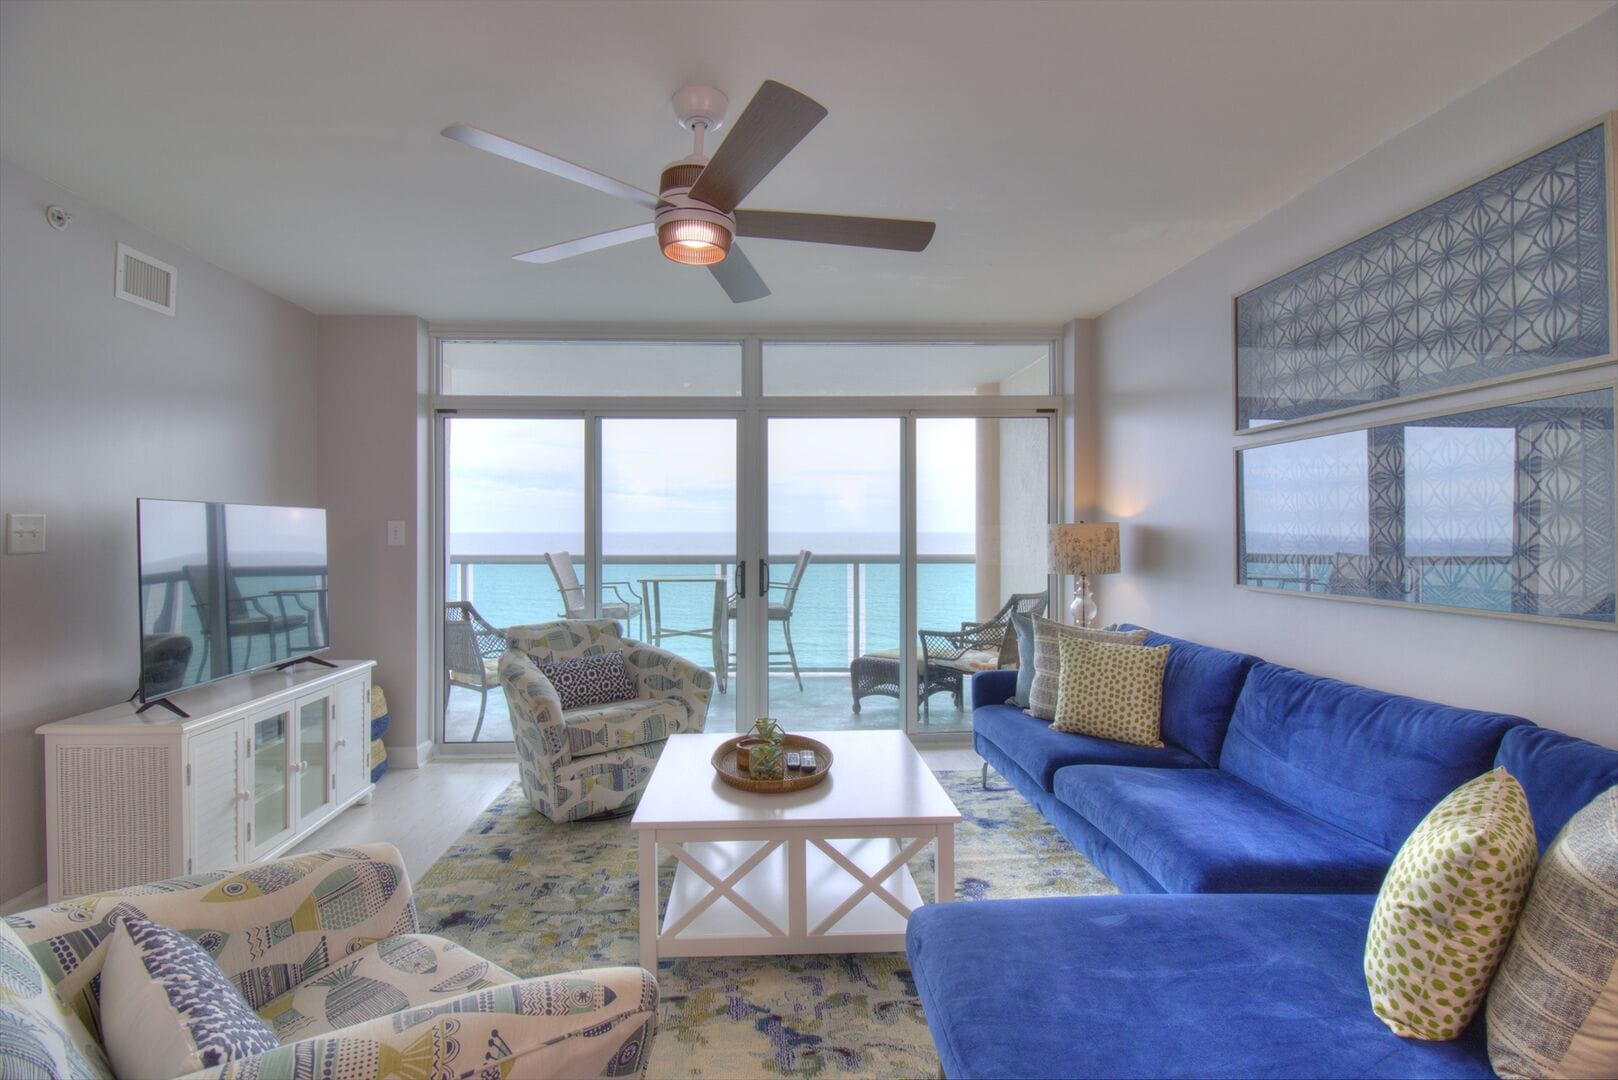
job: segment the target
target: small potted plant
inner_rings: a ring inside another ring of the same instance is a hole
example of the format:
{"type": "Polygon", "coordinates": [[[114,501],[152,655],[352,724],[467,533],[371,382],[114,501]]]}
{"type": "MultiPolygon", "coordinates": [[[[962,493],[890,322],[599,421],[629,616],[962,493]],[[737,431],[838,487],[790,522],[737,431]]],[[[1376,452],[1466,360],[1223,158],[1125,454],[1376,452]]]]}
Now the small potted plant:
{"type": "Polygon", "coordinates": [[[737,749],[737,768],[745,770],[756,779],[781,779],[784,774],[783,730],[772,718],[764,717],[757,720],[751,730],[753,734],[740,740],[737,749]]]}

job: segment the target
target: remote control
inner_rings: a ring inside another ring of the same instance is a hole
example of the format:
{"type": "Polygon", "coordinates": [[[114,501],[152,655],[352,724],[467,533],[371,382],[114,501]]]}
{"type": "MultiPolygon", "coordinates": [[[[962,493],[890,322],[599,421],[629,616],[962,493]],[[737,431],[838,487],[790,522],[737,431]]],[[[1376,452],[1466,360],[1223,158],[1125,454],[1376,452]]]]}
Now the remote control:
{"type": "Polygon", "coordinates": [[[789,751],[786,755],[786,767],[789,769],[798,769],[800,766],[800,752],[789,751]]]}
{"type": "Polygon", "coordinates": [[[801,761],[802,769],[812,771],[817,768],[817,760],[816,753],[812,750],[804,750],[797,755],[801,761]]]}

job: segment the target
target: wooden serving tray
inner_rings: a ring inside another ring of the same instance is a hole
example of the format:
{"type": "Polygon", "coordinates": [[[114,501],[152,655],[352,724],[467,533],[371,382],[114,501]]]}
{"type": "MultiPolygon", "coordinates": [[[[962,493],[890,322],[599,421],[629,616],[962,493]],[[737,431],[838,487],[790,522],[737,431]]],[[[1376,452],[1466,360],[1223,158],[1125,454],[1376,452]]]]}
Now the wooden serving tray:
{"type": "Polygon", "coordinates": [[[760,780],[739,769],[736,762],[736,749],[743,736],[728,739],[717,748],[712,757],[712,764],[720,779],[731,786],[748,791],[764,793],[781,793],[806,789],[823,781],[829,773],[833,760],[833,753],[825,744],[806,736],[788,733],[783,737],[783,751],[813,749],[817,758],[817,766],[814,772],[787,769],[782,780],[760,780]]]}

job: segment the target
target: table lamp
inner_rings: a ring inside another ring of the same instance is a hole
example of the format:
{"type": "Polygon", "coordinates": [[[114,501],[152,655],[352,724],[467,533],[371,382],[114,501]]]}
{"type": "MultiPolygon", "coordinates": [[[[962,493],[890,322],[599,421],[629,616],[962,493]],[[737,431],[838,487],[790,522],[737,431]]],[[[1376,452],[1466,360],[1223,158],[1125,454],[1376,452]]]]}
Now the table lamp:
{"type": "Polygon", "coordinates": [[[1097,608],[1088,580],[1088,575],[1116,573],[1120,571],[1119,523],[1115,522],[1080,523],[1054,524],[1048,527],[1049,567],[1053,573],[1076,575],[1074,598],[1070,610],[1074,624],[1088,628],[1096,620],[1097,608]]]}

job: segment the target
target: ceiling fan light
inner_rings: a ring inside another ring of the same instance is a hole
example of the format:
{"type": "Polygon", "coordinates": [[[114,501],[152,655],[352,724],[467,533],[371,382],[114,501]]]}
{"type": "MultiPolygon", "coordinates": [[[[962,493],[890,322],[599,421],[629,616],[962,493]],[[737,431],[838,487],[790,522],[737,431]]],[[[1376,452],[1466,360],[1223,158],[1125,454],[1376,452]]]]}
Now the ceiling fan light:
{"type": "Polygon", "coordinates": [[[700,219],[673,219],[662,222],[658,228],[658,239],[664,255],[672,261],[686,265],[711,265],[722,261],[728,253],[732,242],[732,236],[729,230],[718,224],[700,219]]]}

